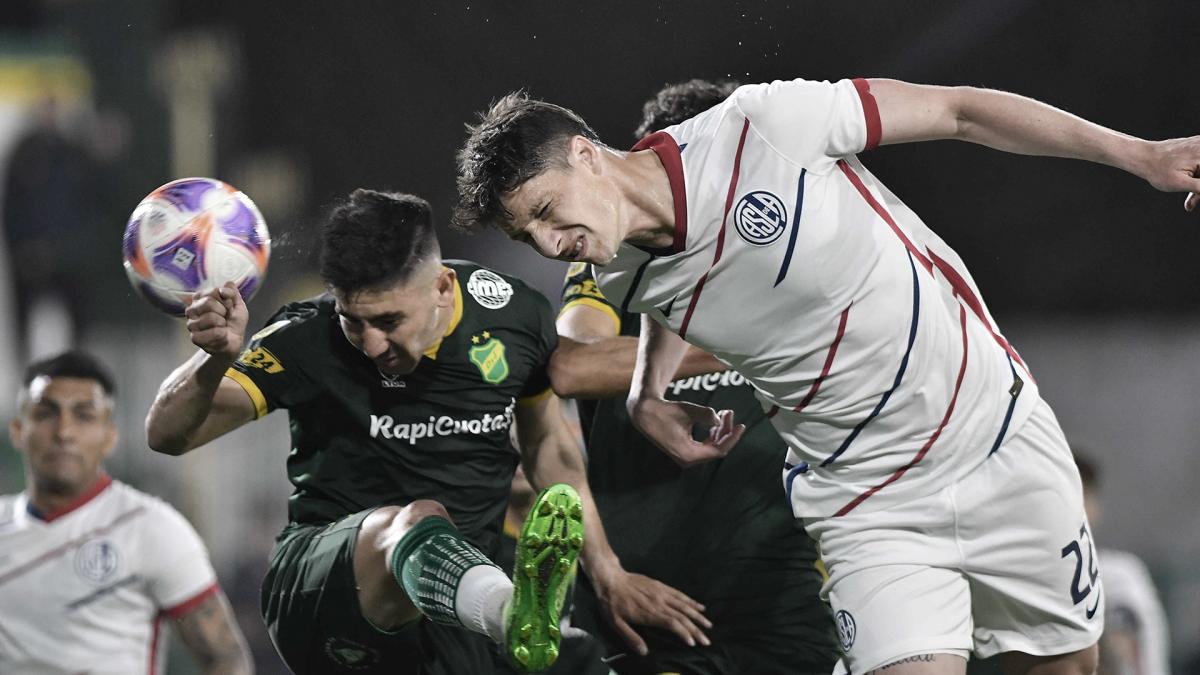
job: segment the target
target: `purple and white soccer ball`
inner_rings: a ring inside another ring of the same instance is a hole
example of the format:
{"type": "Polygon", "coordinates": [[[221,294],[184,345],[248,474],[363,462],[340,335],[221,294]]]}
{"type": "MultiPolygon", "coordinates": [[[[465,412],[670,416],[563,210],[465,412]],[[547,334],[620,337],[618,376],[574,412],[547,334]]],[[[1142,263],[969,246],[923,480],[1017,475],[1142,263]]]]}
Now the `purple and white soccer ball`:
{"type": "Polygon", "coordinates": [[[133,288],[156,308],[171,315],[182,316],[187,305],[185,296],[219,287],[232,280],[246,301],[255,293],[264,278],[270,254],[270,236],[264,220],[254,203],[243,193],[223,182],[208,178],[184,178],[167,183],[146,196],[134,210],[126,226],[123,242],[124,267],[133,288]]]}

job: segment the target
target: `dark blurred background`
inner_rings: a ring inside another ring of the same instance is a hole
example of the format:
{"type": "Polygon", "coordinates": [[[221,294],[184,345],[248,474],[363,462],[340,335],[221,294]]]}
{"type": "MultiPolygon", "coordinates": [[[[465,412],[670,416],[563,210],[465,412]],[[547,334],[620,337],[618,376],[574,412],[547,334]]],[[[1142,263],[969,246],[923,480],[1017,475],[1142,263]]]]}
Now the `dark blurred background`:
{"type": "MultiPolygon", "coordinates": [[[[1200,92],[1194,84],[1200,3],[1182,1],[1069,3],[1031,0],[646,2],[184,2],[180,0],[6,0],[0,4],[0,175],[6,251],[0,258],[0,312],[13,318],[0,331],[0,411],[10,413],[18,365],[76,342],[108,358],[122,373],[123,450],[113,461],[113,474],[180,505],[206,537],[227,586],[238,589],[246,632],[260,634],[253,597],[271,538],[283,522],[285,421],[273,418],[179,461],[150,455],[140,424],[158,382],[190,352],[182,328],[131,294],[121,269],[119,239],[130,210],[152,188],[183,175],[211,175],[235,184],[256,200],[271,227],[275,246],[267,285],[251,306],[255,325],[282,301],[320,290],[311,275],[313,230],[334,200],[361,186],[410,191],[430,199],[444,224],[454,200],[454,154],[475,111],[517,87],[578,110],[615,148],[631,145],[642,101],[665,83],[697,77],[755,82],[780,78],[890,77],[925,83],[979,85],[1026,94],[1133,135],[1156,139],[1200,133],[1200,92]]],[[[1007,335],[1026,356],[1068,433],[1106,468],[1107,521],[1096,529],[1102,543],[1135,550],[1151,565],[1172,621],[1174,656],[1181,670],[1200,645],[1200,518],[1197,395],[1200,391],[1200,216],[1183,213],[1181,195],[1165,195],[1120,170],[1078,162],[1008,155],[964,144],[942,142],[879,149],[862,160],[964,256],[1007,335]]],[[[443,247],[448,257],[467,257],[525,277],[554,298],[563,270],[493,233],[469,237],[443,230],[443,247]]],[[[0,453],[0,491],[21,489],[19,460],[8,450],[0,453]]],[[[258,643],[264,672],[274,672],[269,647],[258,643]]]]}

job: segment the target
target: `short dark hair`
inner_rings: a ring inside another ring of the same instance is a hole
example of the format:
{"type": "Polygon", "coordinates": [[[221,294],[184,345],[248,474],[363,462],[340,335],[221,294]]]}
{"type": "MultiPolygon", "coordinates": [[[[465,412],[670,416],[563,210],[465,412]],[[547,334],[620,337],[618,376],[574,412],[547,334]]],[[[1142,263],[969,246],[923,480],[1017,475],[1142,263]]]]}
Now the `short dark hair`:
{"type": "Polygon", "coordinates": [[[635,137],[639,139],[655,131],[678,124],[705,111],[722,102],[741,85],[735,81],[721,81],[715,82],[702,79],[692,79],[685,82],[666,85],[642,105],[643,120],[634,133],[635,137]]]}
{"type": "Polygon", "coordinates": [[[432,210],[428,202],[414,195],[357,188],[348,198],[333,209],[324,226],[321,237],[320,276],[326,285],[341,292],[350,293],[405,281],[420,264],[431,257],[440,257],[440,250],[432,220],[432,210]]]}
{"type": "Polygon", "coordinates": [[[33,362],[26,367],[22,381],[22,390],[27,391],[33,381],[39,377],[66,377],[93,380],[99,384],[106,395],[112,397],[115,393],[115,383],[110,371],[99,360],[87,353],[75,350],[71,350],[52,357],[33,362]]]}
{"type": "Polygon", "coordinates": [[[457,184],[459,197],[452,221],[453,227],[468,231],[487,226],[503,226],[513,218],[500,201],[501,197],[550,168],[567,166],[567,141],[578,134],[600,145],[598,136],[582,117],[569,109],[529,97],[523,90],[508,94],[495,102],[487,111],[480,113],[478,125],[467,125],[468,138],[457,154],[458,165],[457,184]]]}

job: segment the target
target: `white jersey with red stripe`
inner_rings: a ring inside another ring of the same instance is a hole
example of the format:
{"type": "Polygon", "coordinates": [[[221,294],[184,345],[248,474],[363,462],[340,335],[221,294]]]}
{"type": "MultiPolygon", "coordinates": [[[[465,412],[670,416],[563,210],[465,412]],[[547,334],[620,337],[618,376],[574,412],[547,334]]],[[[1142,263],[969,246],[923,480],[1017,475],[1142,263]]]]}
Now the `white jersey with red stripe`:
{"type": "Polygon", "coordinates": [[[642,312],[740,371],[754,386],[789,448],[785,481],[796,515],[814,517],[873,510],[932,492],[972,470],[1028,416],[1038,398],[1035,384],[1018,356],[997,329],[961,259],[908,208],[861,165],[855,154],[878,144],[882,124],[866,80],[843,80],[836,83],[797,80],[739,87],[725,102],[687,121],[643,139],[634,150],[653,149],[663,163],[673,192],[676,227],[673,246],[655,251],[622,244],[614,261],[594,271],[603,293],[628,310],[642,312]]]}
{"type": "Polygon", "coordinates": [[[161,619],[181,616],[217,590],[215,575],[201,540],[189,523],[167,503],[104,476],[87,494],[63,512],[38,516],[23,494],[0,497],[0,673],[81,673],[125,675],[162,672],[165,650],[161,643],[161,619]]]}

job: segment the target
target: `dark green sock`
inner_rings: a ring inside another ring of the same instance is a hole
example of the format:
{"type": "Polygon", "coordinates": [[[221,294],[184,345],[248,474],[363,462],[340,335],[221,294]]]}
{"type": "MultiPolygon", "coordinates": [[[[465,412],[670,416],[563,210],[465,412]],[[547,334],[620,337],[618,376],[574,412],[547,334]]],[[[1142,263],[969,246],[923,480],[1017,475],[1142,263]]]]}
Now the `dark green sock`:
{"type": "Polygon", "coordinates": [[[391,567],[394,578],[405,590],[417,608],[434,622],[462,627],[455,610],[455,599],[459,582],[466,571],[478,565],[494,565],[482,552],[464,540],[455,526],[445,518],[433,516],[423,519],[407,532],[393,550],[391,567]]]}

